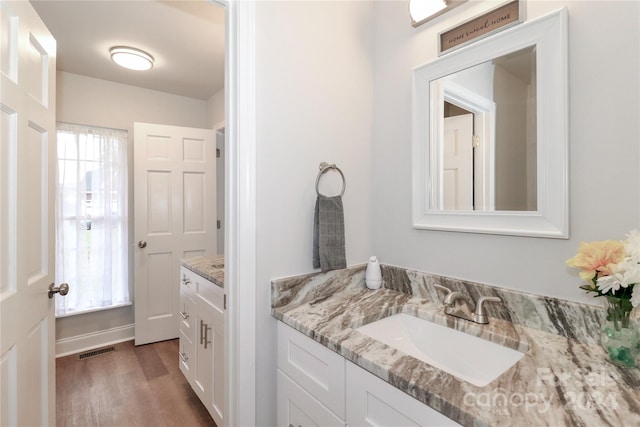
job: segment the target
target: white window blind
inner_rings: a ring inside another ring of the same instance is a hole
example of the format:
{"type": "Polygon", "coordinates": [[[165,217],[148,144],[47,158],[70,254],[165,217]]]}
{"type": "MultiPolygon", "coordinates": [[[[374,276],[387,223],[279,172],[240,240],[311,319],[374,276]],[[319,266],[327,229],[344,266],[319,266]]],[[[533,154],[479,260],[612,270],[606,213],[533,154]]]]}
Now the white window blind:
{"type": "Polygon", "coordinates": [[[63,316],[112,307],[129,303],[128,268],[128,232],[127,131],[58,123],[57,142],[58,151],[56,209],[56,283],[70,283],[70,292],[65,297],[56,295],[56,316],[63,316]]]}

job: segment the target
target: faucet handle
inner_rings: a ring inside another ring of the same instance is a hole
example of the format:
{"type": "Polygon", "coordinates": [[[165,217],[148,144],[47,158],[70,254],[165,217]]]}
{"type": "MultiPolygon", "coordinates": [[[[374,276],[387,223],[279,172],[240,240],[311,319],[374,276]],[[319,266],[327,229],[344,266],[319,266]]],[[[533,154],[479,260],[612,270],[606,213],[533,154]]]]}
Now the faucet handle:
{"type": "Polygon", "coordinates": [[[501,303],[503,302],[501,298],[492,296],[484,296],[479,298],[477,304],[475,312],[473,314],[473,320],[477,323],[486,324],[488,323],[488,319],[484,309],[484,303],[487,302],[501,303]]]}
{"type": "Polygon", "coordinates": [[[448,288],[439,284],[435,283],[434,282],[433,287],[437,290],[439,290],[445,293],[445,299],[452,291],[448,288]]]}

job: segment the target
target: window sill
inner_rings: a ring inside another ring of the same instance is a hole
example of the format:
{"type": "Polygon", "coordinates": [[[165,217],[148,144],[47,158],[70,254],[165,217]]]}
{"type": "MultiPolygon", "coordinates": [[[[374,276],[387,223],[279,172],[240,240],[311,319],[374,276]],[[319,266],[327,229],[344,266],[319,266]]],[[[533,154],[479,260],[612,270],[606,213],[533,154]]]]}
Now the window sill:
{"type": "Polygon", "coordinates": [[[109,310],[123,307],[132,306],[131,301],[126,303],[115,304],[109,306],[89,308],[77,311],[70,312],[65,314],[57,315],[56,313],[55,317],[56,319],[61,318],[69,317],[91,313],[109,310]]]}

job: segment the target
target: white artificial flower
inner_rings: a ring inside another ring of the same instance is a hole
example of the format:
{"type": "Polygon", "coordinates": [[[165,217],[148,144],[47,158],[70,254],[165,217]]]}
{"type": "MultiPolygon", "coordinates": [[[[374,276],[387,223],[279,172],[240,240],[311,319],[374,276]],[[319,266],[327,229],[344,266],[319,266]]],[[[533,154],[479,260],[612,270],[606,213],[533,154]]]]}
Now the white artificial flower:
{"type": "Polygon", "coordinates": [[[637,263],[640,263],[640,233],[637,229],[631,231],[627,236],[627,240],[625,244],[625,255],[633,260],[637,263]]]}
{"type": "Polygon", "coordinates": [[[604,294],[610,291],[614,295],[621,287],[626,288],[635,284],[640,285],[640,265],[632,259],[627,259],[624,261],[610,266],[611,270],[611,275],[605,276],[598,278],[597,283],[598,289],[604,294]]]}

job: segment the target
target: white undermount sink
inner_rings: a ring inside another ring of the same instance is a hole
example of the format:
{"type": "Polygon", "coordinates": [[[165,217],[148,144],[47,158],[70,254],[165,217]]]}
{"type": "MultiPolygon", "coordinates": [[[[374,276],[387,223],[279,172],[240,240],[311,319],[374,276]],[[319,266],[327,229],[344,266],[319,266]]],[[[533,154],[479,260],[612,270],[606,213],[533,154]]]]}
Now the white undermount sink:
{"type": "Polygon", "coordinates": [[[524,353],[474,336],[409,315],[401,313],[384,318],[357,328],[357,331],[442,370],[452,375],[477,386],[485,386],[495,379],[521,359],[524,353]]]}

